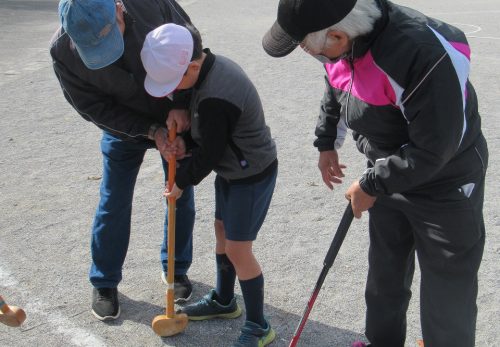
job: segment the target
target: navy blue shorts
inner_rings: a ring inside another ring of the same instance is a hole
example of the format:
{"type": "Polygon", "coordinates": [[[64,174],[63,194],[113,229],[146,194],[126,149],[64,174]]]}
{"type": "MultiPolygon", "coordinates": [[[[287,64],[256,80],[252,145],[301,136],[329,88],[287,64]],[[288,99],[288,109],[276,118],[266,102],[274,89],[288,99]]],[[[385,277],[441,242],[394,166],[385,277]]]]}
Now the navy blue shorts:
{"type": "Polygon", "coordinates": [[[223,221],[225,232],[225,239],[235,241],[254,241],[262,225],[267,213],[275,187],[277,175],[277,167],[265,177],[257,182],[247,183],[231,183],[217,175],[215,181],[215,197],[216,201],[215,218],[223,221]]]}

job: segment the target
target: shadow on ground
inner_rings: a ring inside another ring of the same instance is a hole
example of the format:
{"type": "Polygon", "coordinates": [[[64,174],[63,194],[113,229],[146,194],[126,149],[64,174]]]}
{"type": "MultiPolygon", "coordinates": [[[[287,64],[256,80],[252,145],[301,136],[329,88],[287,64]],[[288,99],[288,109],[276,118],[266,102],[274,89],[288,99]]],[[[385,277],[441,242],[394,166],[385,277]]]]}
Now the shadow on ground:
{"type": "MultiPolygon", "coordinates": [[[[244,322],[244,313],[240,318],[232,320],[223,320],[219,319],[199,322],[190,321],[185,331],[177,336],[163,338],[159,338],[165,346],[216,347],[231,346],[233,341],[239,336],[240,329],[244,322]]],[[[363,336],[357,333],[321,323],[313,320],[308,320],[299,341],[299,346],[329,347],[342,347],[349,346],[355,340],[362,340],[363,336]]],[[[120,326],[127,320],[150,326],[153,316],[165,314],[165,307],[142,301],[136,301],[120,293],[122,313],[118,320],[105,324],[113,326],[120,326]]],[[[287,346],[300,320],[301,316],[284,311],[271,305],[265,305],[265,313],[277,334],[276,340],[271,345],[272,347],[287,346]]],[[[194,302],[207,293],[212,288],[203,283],[193,282],[194,291],[190,303],[194,302]]],[[[243,298],[238,294],[238,301],[241,307],[244,308],[243,298]]]]}

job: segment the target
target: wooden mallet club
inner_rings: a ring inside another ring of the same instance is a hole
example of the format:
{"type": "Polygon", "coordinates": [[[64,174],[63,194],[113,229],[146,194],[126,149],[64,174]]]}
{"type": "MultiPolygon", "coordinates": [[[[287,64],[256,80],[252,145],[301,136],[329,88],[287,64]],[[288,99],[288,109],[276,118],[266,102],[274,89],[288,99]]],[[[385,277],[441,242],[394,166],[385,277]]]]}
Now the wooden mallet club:
{"type": "Polygon", "coordinates": [[[0,296],[0,322],[8,326],[13,327],[18,327],[25,321],[26,317],[25,311],[18,307],[12,306],[9,307],[4,300],[2,296],[0,296]]]}
{"type": "MultiPolygon", "coordinates": [[[[167,306],[165,315],[159,315],[154,318],[152,322],[152,330],[158,335],[163,337],[175,335],[184,331],[188,323],[188,318],[186,314],[175,314],[174,309],[174,267],[175,245],[175,234],[176,198],[168,198],[168,262],[166,298],[167,306]]],[[[168,187],[171,190],[175,183],[176,163],[176,158],[173,156],[168,159],[168,187]]],[[[169,140],[174,141],[176,137],[176,128],[174,125],[169,131],[169,140]]]]}

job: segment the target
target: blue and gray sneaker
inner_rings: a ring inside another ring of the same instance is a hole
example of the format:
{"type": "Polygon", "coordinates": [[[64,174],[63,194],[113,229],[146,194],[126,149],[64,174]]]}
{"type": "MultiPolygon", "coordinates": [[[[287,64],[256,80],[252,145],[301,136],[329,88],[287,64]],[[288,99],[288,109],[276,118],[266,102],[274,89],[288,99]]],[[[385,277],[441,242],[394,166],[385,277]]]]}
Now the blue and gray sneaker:
{"type": "Polygon", "coordinates": [[[266,319],[266,328],[264,328],[259,325],[255,323],[250,321],[246,321],[245,324],[241,330],[241,334],[238,339],[233,345],[233,347],[263,347],[268,345],[274,340],[276,336],[275,331],[271,327],[268,321],[266,319]]]}
{"type": "Polygon", "coordinates": [[[238,305],[235,296],[228,305],[220,305],[214,298],[215,290],[212,290],[199,301],[193,304],[188,305],[177,311],[177,313],[183,313],[187,314],[189,320],[206,320],[216,318],[231,319],[239,317],[242,313],[241,309],[238,305]]]}

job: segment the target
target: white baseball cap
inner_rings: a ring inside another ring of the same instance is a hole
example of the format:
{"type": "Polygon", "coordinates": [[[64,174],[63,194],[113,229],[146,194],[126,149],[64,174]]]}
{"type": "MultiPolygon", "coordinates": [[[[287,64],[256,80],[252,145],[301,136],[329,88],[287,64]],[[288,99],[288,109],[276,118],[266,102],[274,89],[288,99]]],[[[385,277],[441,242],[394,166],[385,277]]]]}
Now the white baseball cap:
{"type": "Polygon", "coordinates": [[[146,91],[151,95],[157,97],[162,97],[171,94],[180,83],[191,61],[193,50],[193,39],[191,34],[187,28],[174,24],[170,23],[160,26],[147,34],[141,52],[141,57],[143,65],[147,73],[144,84],[146,91]]]}

